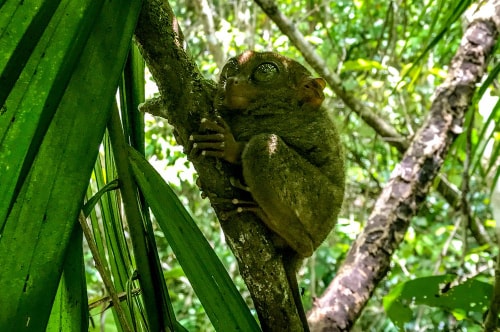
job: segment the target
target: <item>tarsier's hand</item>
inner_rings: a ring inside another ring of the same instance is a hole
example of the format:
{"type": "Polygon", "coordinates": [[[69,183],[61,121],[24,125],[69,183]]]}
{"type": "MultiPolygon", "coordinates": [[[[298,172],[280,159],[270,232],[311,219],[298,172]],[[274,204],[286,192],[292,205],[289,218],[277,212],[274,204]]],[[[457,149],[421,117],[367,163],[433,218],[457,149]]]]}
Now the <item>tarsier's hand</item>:
{"type": "MultiPolygon", "coordinates": [[[[204,156],[220,158],[234,164],[240,164],[242,153],[246,143],[242,142],[236,141],[229,126],[221,117],[217,117],[215,121],[204,118],[201,122],[200,132],[212,132],[207,134],[199,134],[191,135],[190,138],[192,145],[191,153],[196,154],[200,154],[204,156]]],[[[263,220],[268,219],[264,212],[256,202],[250,197],[246,200],[211,197],[212,204],[232,204],[234,207],[222,214],[226,218],[237,213],[248,212],[253,212],[263,220]]],[[[231,177],[231,185],[235,188],[241,189],[242,191],[250,193],[250,188],[243,183],[241,179],[231,177]]]]}
{"type": "Polygon", "coordinates": [[[217,117],[215,121],[204,118],[201,122],[200,129],[201,132],[211,132],[206,134],[192,134],[189,139],[192,143],[192,148],[191,153],[200,154],[204,156],[220,158],[234,164],[238,164],[241,163],[241,157],[245,144],[246,143],[236,141],[229,126],[221,117],[217,117]]]}

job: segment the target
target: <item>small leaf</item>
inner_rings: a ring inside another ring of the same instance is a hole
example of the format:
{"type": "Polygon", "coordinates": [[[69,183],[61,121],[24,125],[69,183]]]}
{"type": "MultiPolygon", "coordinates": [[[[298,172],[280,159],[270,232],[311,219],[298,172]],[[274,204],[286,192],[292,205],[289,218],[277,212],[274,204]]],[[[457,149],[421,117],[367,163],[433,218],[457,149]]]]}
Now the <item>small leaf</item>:
{"type": "Polygon", "coordinates": [[[492,289],[491,285],[474,279],[470,279],[456,286],[451,285],[457,276],[449,274],[448,275],[434,276],[419,278],[402,283],[395,287],[383,300],[384,307],[389,317],[398,327],[403,328],[404,324],[410,321],[412,317],[410,304],[423,305],[440,308],[453,313],[457,319],[461,317],[462,319],[467,317],[468,313],[475,312],[483,313],[489,304],[489,300],[492,289]]]}

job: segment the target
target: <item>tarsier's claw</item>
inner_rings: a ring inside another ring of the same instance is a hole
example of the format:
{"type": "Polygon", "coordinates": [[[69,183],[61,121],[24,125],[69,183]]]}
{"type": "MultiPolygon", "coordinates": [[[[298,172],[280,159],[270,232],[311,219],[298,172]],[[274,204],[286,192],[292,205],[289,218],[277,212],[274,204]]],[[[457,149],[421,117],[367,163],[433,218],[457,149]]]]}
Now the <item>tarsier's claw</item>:
{"type": "Polygon", "coordinates": [[[250,192],[250,188],[242,183],[240,179],[234,177],[230,177],[230,182],[233,187],[240,189],[247,192],[250,192]]]}

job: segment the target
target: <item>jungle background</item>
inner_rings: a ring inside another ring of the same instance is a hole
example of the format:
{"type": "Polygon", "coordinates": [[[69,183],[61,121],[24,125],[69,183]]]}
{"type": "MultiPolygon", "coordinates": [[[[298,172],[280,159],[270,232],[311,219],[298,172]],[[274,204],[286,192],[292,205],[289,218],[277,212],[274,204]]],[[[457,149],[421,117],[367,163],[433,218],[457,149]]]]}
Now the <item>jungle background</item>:
{"type": "MultiPolygon", "coordinates": [[[[392,257],[391,270],[376,290],[353,329],[359,331],[482,331],[483,318],[488,307],[494,281],[497,250],[492,202],[500,193],[495,187],[499,175],[498,84],[496,77],[498,56],[495,52],[490,64],[492,75],[483,81],[465,120],[465,130],[451,147],[436,183],[412,222],[399,249],[392,257]],[[437,283],[451,288],[457,284],[466,284],[467,288],[456,292],[453,301],[431,301],[433,276],[448,276],[437,283]],[[477,303],[474,310],[465,310],[462,302],[477,303]],[[446,182],[447,193],[438,188],[438,181],[446,182]]],[[[277,2],[278,8],[305,37],[312,49],[341,80],[342,87],[360,103],[372,110],[377,118],[387,123],[409,142],[425,120],[437,86],[446,78],[448,66],[458,47],[464,30],[477,5],[470,1],[435,0],[423,1],[368,1],[284,0],[277,2]]],[[[37,50],[43,42],[49,48],[56,38],[46,40],[30,25],[16,46],[28,43],[24,35],[37,36],[31,48],[4,47],[1,70],[9,88],[0,93],[2,103],[0,163],[4,185],[0,197],[2,201],[0,252],[5,268],[16,272],[0,272],[2,290],[11,286],[8,279],[23,271],[18,262],[30,256],[31,268],[42,272],[52,260],[41,257],[39,265],[34,251],[41,252],[43,248],[19,250],[9,246],[7,230],[14,220],[25,218],[25,228],[17,227],[16,232],[46,227],[31,220],[51,217],[44,209],[23,218],[23,202],[35,202],[35,197],[44,196],[35,180],[37,172],[48,178],[46,168],[55,167],[52,175],[57,183],[58,165],[47,163],[52,152],[72,150],[61,143],[45,143],[68,90],[56,79],[39,86],[48,93],[37,119],[25,115],[30,89],[27,71],[36,72],[48,52],[37,50]],[[12,129],[13,118],[31,123],[31,135],[19,142],[19,129],[12,129]],[[11,153],[14,140],[22,149],[22,157],[11,153]],[[47,116],[51,98],[58,101],[51,115],[47,116]],[[19,72],[13,69],[12,61],[21,61],[19,72]],[[12,60],[20,51],[25,60],[12,60]],[[7,258],[14,250],[17,260],[7,258]],[[12,184],[6,180],[10,175],[15,179],[12,184]]],[[[89,331],[147,330],[148,304],[142,302],[134,274],[136,261],[140,260],[136,244],[131,244],[134,230],[125,220],[122,202],[127,196],[117,191],[115,163],[119,163],[111,127],[104,133],[107,118],[102,118],[102,131],[92,134],[97,159],[90,156],[86,164],[95,163],[85,195],[84,215],[89,216],[86,235],[80,255],[82,264],[73,269],[80,275],[79,266],[84,266],[86,282],[79,289],[90,305],[89,331]],[[109,282],[114,283],[123,308],[121,314],[111,305],[109,282]],[[96,255],[100,255],[101,263],[95,263],[96,255]]],[[[347,183],[343,208],[336,227],[327,240],[298,272],[306,310],[310,309],[314,298],[321,295],[335,275],[357,234],[362,230],[377,198],[402,155],[394,143],[382,136],[327,87],[325,105],[339,129],[346,156],[347,183]]],[[[302,53],[263,11],[252,1],[187,0],[170,2],[182,31],[191,57],[205,78],[215,80],[227,59],[249,49],[259,51],[272,50],[297,60],[310,68],[302,53]]],[[[137,147],[144,138],[144,155],[168,184],[192,217],[222,263],[251,314],[255,315],[250,296],[208,200],[202,198],[196,185],[197,173],[175,140],[172,127],[163,118],[140,114],[134,114],[137,124],[122,114],[121,121],[115,118],[115,128],[120,125],[128,143],[137,147]],[[143,127],[144,136],[134,136],[143,127]]],[[[121,112],[138,108],[130,101],[158,96],[152,77],[140,58],[140,54],[124,36],[117,48],[107,47],[86,63],[80,60],[74,46],[98,36],[91,34],[93,16],[102,10],[118,21],[121,13],[125,28],[113,33],[131,36],[141,3],[131,4],[127,12],[85,1],[88,11],[77,24],[78,37],[65,50],[71,57],[59,63],[51,62],[51,68],[62,68],[57,74],[68,82],[86,65],[95,81],[83,79],[75,84],[74,96],[82,86],[98,89],[112,113],[110,94],[114,94],[119,79],[119,102],[121,112]],[[118,63],[110,76],[98,71],[114,60],[118,63]],[[130,81],[140,82],[142,72],[147,88],[127,87],[130,81]]],[[[203,303],[191,284],[200,282],[190,278],[165,231],[169,228],[155,218],[145,223],[146,237],[154,235],[158,259],[171,304],[165,311],[174,314],[177,322],[189,331],[214,331],[214,326],[207,311],[217,310],[203,303]]],[[[49,322],[47,331],[65,325],[56,319],[65,310],[59,277],[69,253],[63,251],[58,255],[56,272],[46,276],[53,287],[32,296],[45,297],[49,308],[49,315],[40,313],[40,322],[49,322]]],[[[65,0],[49,6],[40,0],[40,14],[31,22],[44,31],[59,29],[48,23],[72,6],[65,0]]],[[[0,8],[0,39],[9,45],[17,13],[22,11],[15,1],[5,1],[0,8]]],[[[60,197],[75,196],[76,202],[57,201],[57,206],[73,206],[74,211],[81,210],[70,178],[61,181],[70,188],[60,197]]],[[[99,107],[99,98],[77,96],[70,108],[99,107]]],[[[27,300],[13,291],[2,296],[0,305],[15,297],[16,308],[23,308],[27,300]]],[[[66,243],[77,243],[82,238],[69,227],[64,236],[66,243]]],[[[195,244],[185,243],[195,251],[186,258],[195,264],[199,252],[195,244]]],[[[60,245],[57,238],[47,238],[51,252],[60,245]]],[[[73,155],[75,170],[82,159],[73,155]]],[[[55,199],[53,191],[47,193],[48,201],[55,199]]],[[[17,318],[21,317],[24,309],[17,309],[17,318]]],[[[40,98],[33,94],[35,108],[40,98]]],[[[78,183],[83,183],[85,172],[78,183]]]]}

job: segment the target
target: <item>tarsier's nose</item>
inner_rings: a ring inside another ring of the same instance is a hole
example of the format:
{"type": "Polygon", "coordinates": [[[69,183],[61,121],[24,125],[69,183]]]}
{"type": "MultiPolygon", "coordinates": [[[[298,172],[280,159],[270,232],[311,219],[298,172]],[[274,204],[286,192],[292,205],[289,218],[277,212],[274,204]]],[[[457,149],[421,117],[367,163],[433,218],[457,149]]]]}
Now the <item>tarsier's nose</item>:
{"type": "Polygon", "coordinates": [[[240,79],[236,76],[232,76],[227,79],[227,85],[238,85],[240,83],[240,79]]]}

